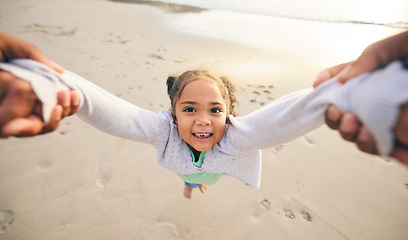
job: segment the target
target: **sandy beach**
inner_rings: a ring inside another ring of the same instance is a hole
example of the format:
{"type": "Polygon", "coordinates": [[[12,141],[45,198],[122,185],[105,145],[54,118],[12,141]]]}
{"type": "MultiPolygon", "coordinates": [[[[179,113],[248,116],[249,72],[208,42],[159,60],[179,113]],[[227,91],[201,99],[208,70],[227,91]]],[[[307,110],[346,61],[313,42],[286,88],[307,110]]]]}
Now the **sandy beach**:
{"type": "MultiPolygon", "coordinates": [[[[333,240],[358,239],[381,240],[385,239],[402,240],[408,238],[408,169],[392,159],[385,159],[361,153],[351,144],[342,140],[338,134],[325,126],[289,143],[264,150],[261,188],[255,191],[234,178],[225,176],[204,194],[195,190],[192,201],[182,197],[183,181],[173,173],[156,164],[154,148],[149,145],[112,137],[93,128],[74,116],[63,120],[58,130],[50,134],[25,139],[13,138],[0,140],[0,240],[64,240],[73,239],[84,240],[177,239],[181,240],[296,239],[333,240]]],[[[169,108],[165,82],[168,75],[196,67],[204,67],[230,76],[237,85],[239,102],[238,115],[244,115],[288,93],[311,86],[317,73],[326,67],[354,59],[369,43],[403,30],[372,25],[340,24],[306,21],[201,9],[186,9],[179,6],[159,6],[98,0],[0,0],[0,30],[26,40],[36,45],[53,60],[120,97],[137,105],[157,112],[169,108]]]]}

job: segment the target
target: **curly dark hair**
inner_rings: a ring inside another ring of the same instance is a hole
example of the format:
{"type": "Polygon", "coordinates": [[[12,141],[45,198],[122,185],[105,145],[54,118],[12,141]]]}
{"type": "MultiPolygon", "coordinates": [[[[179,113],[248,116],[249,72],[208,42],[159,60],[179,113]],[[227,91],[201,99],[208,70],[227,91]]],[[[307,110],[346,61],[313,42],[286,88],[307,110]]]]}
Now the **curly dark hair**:
{"type": "Polygon", "coordinates": [[[166,83],[167,85],[167,92],[170,98],[171,104],[171,111],[174,112],[176,103],[180,97],[183,90],[186,85],[196,80],[200,77],[205,77],[213,80],[216,82],[220,89],[222,96],[227,103],[228,113],[235,117],[234,109],[238,104],[238,102],[235,94],[236,90],[234,85],[229,77],[223,76],[218,76],[214,74],[207,70],[201,69],[194,70],[189,70],[184,72],[178,76],[169,76],[166,83]]]}

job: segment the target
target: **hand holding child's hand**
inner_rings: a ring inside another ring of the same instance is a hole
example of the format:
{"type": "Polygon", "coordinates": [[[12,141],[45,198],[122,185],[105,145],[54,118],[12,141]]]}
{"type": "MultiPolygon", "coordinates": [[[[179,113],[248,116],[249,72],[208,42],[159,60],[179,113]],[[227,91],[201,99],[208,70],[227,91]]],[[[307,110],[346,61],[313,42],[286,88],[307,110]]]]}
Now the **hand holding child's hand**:
{"type": "MultiPolygon", "coordinates": [[[[337,80],[343,83],[361,74],[372,71],[378,68],[385,66],[394,61],[399,59],[403,61],[408,65],[408,31],[396,35],[374,43],[368,46],[357,60],[358,61],[345,63],[325,69],[319,73],[316,80],[313,85],[315,87],[333,77],[337,76],[337,80]]],[[[336,107],[332,105],[327,109],[325,119],[328,126],[333,129],[338,130],[344,139],[350,141],[355,142],[358,147],[361,151],[374,154],[378,154],[376,143],[372,134],[358,119],[356,116],[350,113],[343,113],[336,107]]],[[[408,166],[408,103],[401,107],[401,111],[398,122],[395,124],[394,132],[396,139],[396,146],[391,155],[396,158],[408,166]]]]}
{"type": "Polygon", "coordinates": [[[7,72],[1,71],[0,74],[0,137],[4,138],[11,136],[31,136],[46,133],[55,130],[58,126],[61,119],[66,116],[73,114],[77,111],[79,103],[79,96],[77,92],[73,91],[62,91],[58,93],[58,103],[53,110],[50,121],[45,126],[41,118],[42,114],[42,105],[38,98],[33,91],[30,84],[23,80],[19,79],[7,72]]]}
{"type": "MultiPolygon", "coordinates": [[[[33,91],[29,83],[19,79],[7,72],[0,72],[0,137],[17,136],[30,136],[49,132],[55,130],[58,126],[61,119],[66,116],[73,114],[77,111],[79,104],[79,96],[77,92],[73,91],[62,91],[58,93],[58,103],[53,110],[50,121],[44,126],[42,117],[42,107],[41,103],[33,91]]],[[[5,61],[17,58],[25,58],[34,60],[42,63],[48,66],[58,72],[63,73],[64,69],[59,65],[48,59],[37,47],[32,44],[19,39],[7,34],[0,32],[0,61],[5,61]]]]}

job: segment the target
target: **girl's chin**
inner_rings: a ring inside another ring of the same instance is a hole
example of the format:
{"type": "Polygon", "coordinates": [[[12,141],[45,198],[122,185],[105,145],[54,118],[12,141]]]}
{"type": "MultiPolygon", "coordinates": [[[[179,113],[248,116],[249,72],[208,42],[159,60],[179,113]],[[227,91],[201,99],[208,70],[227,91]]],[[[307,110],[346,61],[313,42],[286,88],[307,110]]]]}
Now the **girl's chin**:
{"type": "Polygon", "coordinates": [[[211,149],[212,148],[198,148],[200,147],[194,148],[193,146],[194,150],[201,152],[205,152],[211,149]]]}
{"type": "Polygon", "coordinates": [[[190,144],[190,148],[193,150],[200,152],[205,152],[211,149],[212,146],[208,147],[200,146],[196,146],[198,145],[192,146],[190,144]]]}

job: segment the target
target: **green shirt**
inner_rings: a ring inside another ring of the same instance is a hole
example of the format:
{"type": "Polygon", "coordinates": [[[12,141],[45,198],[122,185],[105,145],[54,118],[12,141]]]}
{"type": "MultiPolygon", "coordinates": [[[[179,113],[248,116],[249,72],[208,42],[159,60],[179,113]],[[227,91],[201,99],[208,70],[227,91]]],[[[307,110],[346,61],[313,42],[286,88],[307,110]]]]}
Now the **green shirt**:
{"type": "MultiPolygon", "coordinates": [[[[222,176],[222,174],[209,173],[205,172],[201,172],[199,173],[186,175],[180,174],[177,175],[182,178],[185,182],[199,184],[203,184],[210,185],[216,183],[222,176]]],[[[191,157],[193,162],[194,166],[199,168],[202,166],[205,156],[205,152],[201,152],[198,161],[195,160],[195,157],[192,151],[190,150],[191,157]]]]}

